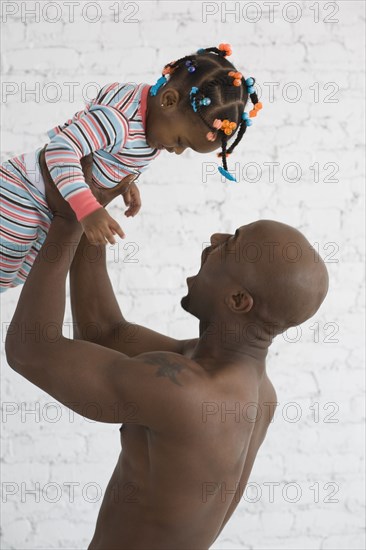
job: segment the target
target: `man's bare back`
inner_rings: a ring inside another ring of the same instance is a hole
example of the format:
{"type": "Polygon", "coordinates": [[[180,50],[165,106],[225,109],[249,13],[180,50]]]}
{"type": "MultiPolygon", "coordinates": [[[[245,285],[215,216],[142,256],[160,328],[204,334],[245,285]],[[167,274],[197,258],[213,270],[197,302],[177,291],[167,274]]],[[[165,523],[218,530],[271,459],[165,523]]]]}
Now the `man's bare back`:
{"type": "MultiPolygon", "coordinates": [[[[136,412],[134,404],[130,404],[131,422],[125,423],[121,429],[121,452],[115,469],[106,491],[97,522],[95,534],[88,550],[148,550],[181,549],[208,550],[234,511],[243,493],[258,450],[264,438],[275,408],[276,393],[263,368],[253,364],[235,365],[207,372],[196,362],[171,353],[145,354],[144,359],[153,364],[161,364],[161,376],[167,376],[172,384],[181,385],[181,397],[175,409],[167,412],[166,421],[159,431],[132,422],[136,412]]],[[[164,384],[161,391],[170,391],[164,384]]]]}

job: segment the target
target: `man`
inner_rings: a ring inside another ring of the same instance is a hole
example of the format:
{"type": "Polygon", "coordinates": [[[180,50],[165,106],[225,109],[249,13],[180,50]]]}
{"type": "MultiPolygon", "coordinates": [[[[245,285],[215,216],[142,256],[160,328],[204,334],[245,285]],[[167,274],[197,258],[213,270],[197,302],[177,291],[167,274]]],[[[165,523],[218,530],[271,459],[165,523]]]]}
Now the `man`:
{"type": "MultiPolygon", "coordinates": [[[[7,358],[13,369],[76,412],[91,410],[86,405],[91,402],[98,404],[98,418],[101,422],[122,423],[121,434],[122,450],[107,488],[89,550],[207,550],[213,543],[234,511],[243,493],[259,448],[264,438],[275,409],[276,393],[266,373],[266,355],[273,338],[288,328],[303,322],[316,312],[327,293],[328,277],[324,263],[302,234],[289,226],[271,221],[259,221],[239,228],[234,235],[216,234],[211,237],[211,246],[203,250],[200,273],[187,279],[188,293],[182,300],[182,307],[200,320],[199,339],[179,341],[125,320],[116,301],[107,272],[104,247],[95,247],[94,254],[72,212],[53,186],[47,183],[47,198],[54,215],[49,233],[25,284],[7,336],[6,345],[7,358]],[[76,340],[64,338],[61,333],[65,304],[65,282],[69,268],[73,317],[76,324],[76,340]],[[94,335],[88,329],[91,325],[99,326],[94,335]],[[38,329],[43,338],[36,338],[38,329]]],[[[116,190],[103,192],[104,205],[115,196],[116,190]]]]}

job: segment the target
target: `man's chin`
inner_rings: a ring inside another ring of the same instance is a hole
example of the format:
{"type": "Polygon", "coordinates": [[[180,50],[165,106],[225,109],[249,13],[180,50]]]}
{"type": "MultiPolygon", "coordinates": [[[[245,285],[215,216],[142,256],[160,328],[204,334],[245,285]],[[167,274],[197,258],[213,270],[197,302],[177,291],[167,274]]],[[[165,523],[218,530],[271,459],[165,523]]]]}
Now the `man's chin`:
{"type": "Polygon", "coordinates": [[[182,297],[181,302],[181,306],[185,311],[189,312],[189,306],[190,298],[188,293],[186,296],[182,297]]]}

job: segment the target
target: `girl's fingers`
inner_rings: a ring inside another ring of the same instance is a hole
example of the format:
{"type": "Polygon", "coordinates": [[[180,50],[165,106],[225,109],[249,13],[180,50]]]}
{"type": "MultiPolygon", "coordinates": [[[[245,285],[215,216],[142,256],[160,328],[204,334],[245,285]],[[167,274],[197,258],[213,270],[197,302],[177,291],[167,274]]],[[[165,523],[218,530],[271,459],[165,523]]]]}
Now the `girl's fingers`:
{"type": "Polygon", "coordinates": [[[132,184],[131,189],[131,197],[132,201],[130,206],[126,212],[125,213],[126,217],[134,216],[138,213],[141,207],[141,202],[140,193],[138,188],[136,184],[132,184]]]}
{"type": "Polygon", "coordinates": [[[129,206],[131,202],[131,193],[130,189],[125,193],[123,195],[123,199],[126,206],[129,206]]]}
{"type": "Polygon", "coordinates": [[[141,199],[139,190],[137,187],[133,190],[132,195],[134,210],[134,215],[137,214],[141,207],[141,199]]]}

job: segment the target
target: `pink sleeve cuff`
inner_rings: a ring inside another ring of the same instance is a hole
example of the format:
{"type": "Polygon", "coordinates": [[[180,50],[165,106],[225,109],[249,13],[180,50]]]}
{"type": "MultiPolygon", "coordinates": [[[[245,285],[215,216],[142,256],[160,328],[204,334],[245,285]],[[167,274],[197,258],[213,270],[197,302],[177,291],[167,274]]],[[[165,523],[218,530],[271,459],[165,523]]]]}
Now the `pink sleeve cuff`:
{"type": "Polygon", "coordinates": [[[70,205],[74,211],[77,217],[78,222],[79,221],[96,210],[103,207],[95,198],[90,189],[86,189],[78,192],[76,195],[67,199],[70,205]]]}

